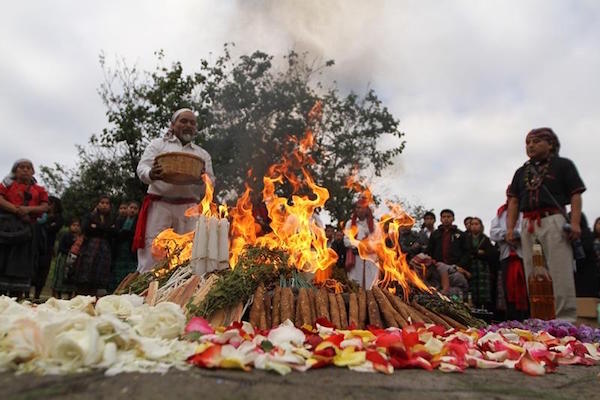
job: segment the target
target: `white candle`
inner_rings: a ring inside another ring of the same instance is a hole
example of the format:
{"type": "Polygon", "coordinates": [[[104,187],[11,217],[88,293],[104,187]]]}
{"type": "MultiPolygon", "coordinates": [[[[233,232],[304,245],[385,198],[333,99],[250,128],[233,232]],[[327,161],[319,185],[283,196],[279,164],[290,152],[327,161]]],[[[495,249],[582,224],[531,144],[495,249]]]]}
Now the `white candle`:
{"type": "Polygon", "coordinates": [[[191,266],[195,274],[202,275],[206,272],[206,262],[208,239],[208,228],[205,215],[200,215],[197,222],[194,237],[191,260],[190,259],[191,266]]]}
{"type": "Polygon", "coordinates": [[[218,225],[218,268],[223,269],[227,268],[229,263],[229,221],[225,218],[220,218],[218,225]]]}
{"type": "Polygon", "coordinates": [[[210,272],[217,269],[218,263],[218,218],[210,216],[208,220],[208,239],[207,262],[207,271],[210,272]]]}

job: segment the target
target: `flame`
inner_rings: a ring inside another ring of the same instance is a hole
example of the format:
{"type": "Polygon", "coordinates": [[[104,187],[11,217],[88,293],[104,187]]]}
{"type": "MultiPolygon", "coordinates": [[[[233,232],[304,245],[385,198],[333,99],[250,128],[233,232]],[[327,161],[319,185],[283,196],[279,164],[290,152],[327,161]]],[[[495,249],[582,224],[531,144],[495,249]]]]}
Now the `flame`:
{"type": "Polygon", "coordinates": [[[237,264],[238,259],[244,248],[248,244],[255,244],[257,235],[260,231],[260,226],[255,221],[253,214],[253,207],[250,199],[251,189],[247,184],[244,194],[239,198],[235,207],[231,210],[230,214],[232,219],[231,230],[232,241],[230,247],[230,258],[229,263],[232,268],[237,264]]]}
{"type": "Polygon", "coordinates": [[[217,205],[213,203],[214,187],[212,182],[207,174],[202,174],[202,179],[205,185],[205,194],[203,198],[199,204],[189,208],[185,212],[185,217],[196,217],[200,215],[209,216],[219,216],[221,207],[228,208],[224,205],[219,206],[219,210],[217,209],[217,205]]]}
{"type": "MultiPolygon", "coordinates": [[[[262,203],[257,200],[248,185],[236,205],[229,210],[223,205],[217,207],[213,200],[214,188],[206,173],[202,177],[206,187],[205,196],[199,204],[186,210],[185,216],[192,217],[201,215],[229,218],[231,222],[230,235],[231,239],[229,264],[233,268],[246,247],[250,245],[283,250],[288,253],[290,264],[299,270],[315,273],[315,281],[337,292],[342,290],[341,285],[330,278],[331,270],[337,260],[336,252],[328,247],[325,231],[315,220],[315,210],[323,207],[329,198],[329,190],[316,184],[308,169],[315,161],[310,154],[315,145],[314,125],[322,118],[322,104],[318,101],[308,113],[308,127],[303,138],[289,138],[286,144],[289,154],[283,155],[281,161],[269,167],[263,179],[262,203]],[[271,232],[263,232],[255,217],[265,206],[271,232]],[[290,198],[278,195],[286,184],[291,186],[293,193],[290,198]]],[[[388,285],[392,282],[399,282],[406,297],[411,284],[423,290],[430,290],[409,266],[399,244],[399,228],[412,226],[415,222],[399,205],[388,202],[389,213],[383,216],[377,224],[373,233],[363,240],[357,240],[357,226],[352,226],[344,231],[362,258],[373,261],[383,273],[381,285],[395,291],[395,287],[388,285]]],[[[169,264],[172,269],[190,258],[194,232],[179,235],[169,229],[160,233],[153,243],[153,251],[158,257],[171,256],[169,264]]],[[[359,202],[368,206],[375,203],[370,187],[358,179],[356,171],[347,179],[346,186],[360,194],[359,202]]],[[[249,169],[248,178],[253,173],[249,169]]]]}
{"type": "Polygon", "coordinates": [[[274,164],[269,167],[263,181],[264,186],[262,196],[270,222],[269,227],[271,231],[260,236],[260,227],[254,219],[249,187],[231,211],[232,219],[232,233],[233,237],[231,249],[230,265],[234,265],[247,244],[274,249],[282,249],[288,253],[290,264],[303,271],[316,273],[316,280],[322,283],[330,276],[331,269],[337,260],[337,253],[328,247],[324,229],[314,219],[315,210],[324,206],[329,197],[327,189],[317,185],[306,167],[316,163],[310,154],[315,144],[312,125],[322,118],[322,104],[318,101],[308,113],[309,126],[303,138],[289,137],[286,145],[291,150],[289,155],[284,155],[279,163],[274,164]],[[286,183],[290,185],[294,194],[290,198],[279,196],[277,192],[286,183]]]}
{"type": "MultiPolygon", "coordinates": [[[[406,260],[406,255],[402,252],[399,240],[399,233],[401,228],[411,228],[414,224],[414,219],[404,211],[400,205],[388,201],[386,204],[389,209],[389,213],[382,216],[371,234],[361,240],[357,239],[358,227],[352,224],[349,228],[344,230],[352,245],[357,247],[361,258],[372,261],[383,272],[383,276],[378,283],[381,287],[392,289],[395,293],[395,288],[388,286],[393,282],[397,282],[403,289],[404,296],[408,298],[411,284],[420,289],[430,292],[429,288],[421,279],[418,273],[411,269],[406,260]]],[[[363,187],[360,200],[367,206],[372,199],[371,191],[363,187]]],[[[353,185],[361,186],[354,180],[353,185]]]]}
{"type": "Polygon", "coordinates": [[[174,268],[190,259],[191,255],[194,232],[192,232],[181,234],[176,233],[173,229],[169,228],[161,232],[154,240],[152,244],[152,253],[155,258],[159,259],[168,258],[169,269],[174,268]]]}

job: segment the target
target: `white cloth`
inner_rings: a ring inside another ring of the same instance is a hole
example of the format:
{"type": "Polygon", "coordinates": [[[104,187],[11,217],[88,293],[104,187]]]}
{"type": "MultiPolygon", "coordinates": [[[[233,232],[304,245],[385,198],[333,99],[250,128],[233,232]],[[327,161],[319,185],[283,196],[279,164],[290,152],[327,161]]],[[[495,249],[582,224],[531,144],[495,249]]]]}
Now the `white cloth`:
{"type": "Polygon", "coordinates": [[[160,232],[168,228],[172,228],[175,232],[180,234],[187,233],[195,229],[196,218],[188,218],[184,216],[185,211],[189,208],[197,204],[195,202],[183,204],[171,204],[160,201],[154,201],[149,207],[145,238],[145,248],[137,250],[138,260],[138,266],[137,271],[141,273],[150,271],[156,262],[152,254],[152,242],[160,232]]]}
{"type": "MultiPolygon", "coordinates": [[[[507,232],[507,210],[504,210],[499,217],[498,215],[492,220],[490,228],[490,239],[498,244],[500,252],[500,260],[503,260],[509,257],[510,253],[510,245],[504,240],[507,232]]],[[[514,229],[514,233],[516,238],[520,237],[520,229],[522,222],[522,213],[519,213],[517,221],[514,229]]],[[[520,240],[515,249],[517,255],[521,258],[523,258],[520,240]]]]}
{"type": "Polygon", "coordinates": [[[193,154],[202,158],[205,163],[205,170],[214,185],[214,175],[211,157],[203,148],[191,142],[183,146],[177,137],[171,134],[168,134],[163,137],[152,140],[144,152],[137,167],[137,173],[142,182],[149,185],[147,193],[174,198],[194,198],[200,200],[204,192],[204,185],[201,181],[197,184],[181,185],[171,184],[160,180],[154,181],[150,179],[150,173],[155,159],[158,155],[171,152],[184,152],[193,154]]]}
{"type": "MultiPolygon", "coordinates": [[[[362,259],[358,254],[355,259],[355,265],[347,274],[349,279],[358,282],[360,286],[369,290],[378,279],[379,273],[379,269],[373,261],[362,259]]],[[[369,230],[367,220],[357,220],[356,224],[358,229],[356,236],[356,239],[360,241],[370,235],[378,235],[379,231],[376,223],[375,226],[375,231],[371,234],[369,230]]],[[[353,247],[348,237],[345,234],[344,239],[344,244],[348,247],[353,247]]],[[[350,219],[346,224],[345,229],[350,230],[352,222],[350,219]]]]}
{"type": "Polygon", "coordinates": [[[195,224],[195,219],[184,217],[185,210],[197,204],[204,195],[204,185],[201,181],[197,184],[175,185],[159,180],[154,181],[150,179],[150,173],[155,157],[161,154],[171,152],[184,152],[193,154],[202,158],[205,163],[205,171],[214,184],[214,174],[210,155],[198,145],[191,143],[183,145],[177,137],[171,134],[167,134],[163,137],[152,140],[144,152],[137,168],[137,174],[143,182],[149,185],[147,193],[170,198],[189,198],[195,201],[184,204],[170,204],[166,202],[158,201],[153,202],[148,211],[145,238],[145,247],[138,250],[138,272],[150,271],[156,262],[152,255],[152,240],[162,231],[168,228],[173,228],[176,233],[182,234],[194,230],[195,224]]]}

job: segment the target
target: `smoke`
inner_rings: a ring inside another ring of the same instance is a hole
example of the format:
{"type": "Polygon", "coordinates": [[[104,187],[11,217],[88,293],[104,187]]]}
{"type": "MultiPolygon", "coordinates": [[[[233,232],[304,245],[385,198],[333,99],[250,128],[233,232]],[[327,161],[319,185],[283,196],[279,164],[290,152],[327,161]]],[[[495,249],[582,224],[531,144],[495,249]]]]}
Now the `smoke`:
{"type": "Polygon", "coordinates": [[[376,60],[379,56],[378,47],[374,42],[374,34],[378,29],[377,21],[381,18],[384,8],[382,0],[376,0],[368,2],[360,2],[337,0],[328,1],[312,0],[299,1],[287,0],[252,0],[246,1],[238,0],[229,28],[236,45],[247,51],[251,49],[261,49],[276,55],[285,54],[289,49],[299,53],[308,52],[309,60],[314,58],[316,65],[332,58],[336,61],[335,78],[342,87],[347,86],[352,89],[355,84],[362,86],[356,90],[364,90],[372,75],[371,66],[376,64],[376,60]]]}

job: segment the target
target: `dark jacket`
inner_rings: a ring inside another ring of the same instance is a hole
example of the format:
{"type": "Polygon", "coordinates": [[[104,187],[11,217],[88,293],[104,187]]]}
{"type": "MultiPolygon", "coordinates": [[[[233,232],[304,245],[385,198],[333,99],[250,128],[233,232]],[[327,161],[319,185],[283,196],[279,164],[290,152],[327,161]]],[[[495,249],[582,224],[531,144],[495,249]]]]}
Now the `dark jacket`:
{"type": "Polygon", "coordinates": [[[464,238],[464,234],[454,224],[450,228],[450,242],[449,257],[444,260],[443,253],[443,246],[442,242],[443,234],[443,226],[441,225],[430,235],[426,253],[436,260],[449,265],[456,265],[463,266],[460,262],[464,262],[466,253],[464,238]]]}

